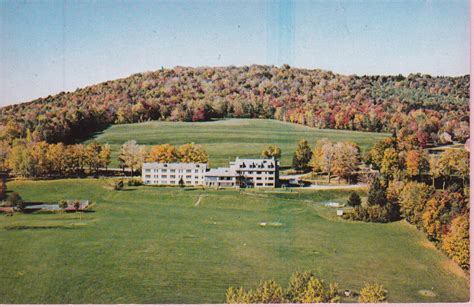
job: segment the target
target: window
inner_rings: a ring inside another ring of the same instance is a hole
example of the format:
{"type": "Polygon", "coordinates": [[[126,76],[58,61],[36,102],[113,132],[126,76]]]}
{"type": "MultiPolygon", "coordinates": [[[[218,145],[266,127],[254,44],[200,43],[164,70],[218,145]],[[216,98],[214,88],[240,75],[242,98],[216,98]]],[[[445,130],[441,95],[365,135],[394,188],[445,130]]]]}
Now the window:
{"type": "Polygon", "coordinates": [[[262,186],[264,184],[260,183],[255,184],[258,186],[262,186]]]}
{"type": "Polygon", "coordinates": [[[186,181],[186,184],[191,184],[191,181],[186,181]]]}
{"type": "Polygon", "coordinates": [[[186,170],[186,173],[191,173],[191,170],[186,170]]]}
{"type": "Polygon", "coordinates": [[[257,174],[261,174],[262,172],[261,171],[257,171],[257,174]]]}
{"type": "Polygon", "coordinates": [[[198,173],[200,171],[197,169],[195,169],[195,173],[198,173]]]}
{"type": "Polygon", "coordinates": [[[151,172],[151,169],[145,169],[145,172],[151,172]]]}
{"type": "Polygon", "coordinates": [[[187,179],[191,179],[193,177],[191,175],[187,175],[186,177],[187,179]]]}
{"type": "Polygon", "coordinates": [[[267,173],[271,175],[275,173],[273,171],[269,171],[269,172],[267,173]]]}
{"type": "Polygon", "coordinates": [[[146,175],[145,178],[150,178],[151,176],[150,175],[146,175]]]}
{"type": "Polygon", "coordinates": [[[262,180],[262,177],[257,177],[256,180],[262,180]]]}
{"type": "Polygon", "coordinates": [[[170,175],[170,178],[176,178],[176,176],[174,175],[170,175]]]}
{"type": "Polygon", "coordinates": [[[167,175],[162,175],[161,178],[167,178],[167,175]]]}
{"type": "Polygon", "coordinates": [[[174,173],[177,171],[174,169],[170,169],[169,171],[170,173],[174,173]]]}
{"type": "Polygon", "coordinates": [[[268,180],[274,180],[274,177],[268,177],[268,180]]]}

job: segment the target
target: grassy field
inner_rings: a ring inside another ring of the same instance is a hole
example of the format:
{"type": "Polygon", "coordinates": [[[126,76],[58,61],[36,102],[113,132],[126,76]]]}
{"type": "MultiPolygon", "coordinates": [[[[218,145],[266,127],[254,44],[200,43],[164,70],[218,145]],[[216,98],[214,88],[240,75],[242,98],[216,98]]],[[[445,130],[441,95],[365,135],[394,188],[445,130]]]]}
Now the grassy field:
{"type": "Polygon", "coordinates": [[[335,130],[323,130],[274,120],[254,119],[230,119],[221,121],[203,122],[165,122],[157,121],[135,124],[114,125],[92,138],[101,143],[109,143],[113,148],[112,161],[112,166],[117,166],[117,154],[120,147],[124,142],[132,139],[143,145],[150,145],[168,143],[175,145],[179,145],[192,142],[203,145],[209,153],[211,167],[222,166],[227,166],[229,161],[234,160],[235,156],[244,157],[258,157],[266,144],[277,144],[282,150],[281,166],[289,166],[298,140],[305,138],[313,146],[317,139],[327,138],[333,141],[354,141],[364,150],[370,147],[377,141],[389,136],[388,134],[335,130]]]}
{"type": "Polygon", "coordinates": [[[419,231],[404,222],[377,224],[342,221],[335,216],[335,210],[321,205],[325,201],[344,201],[349,193],[344,191],[325,191],[271,192],[247,190],[242,194],[234,190],[217,191],[213,190],[143,187],[128,188],[124,191],[113,191],[106,180],[83,179],[48,181],[17,181],[9,184],[9,190],[18,191],[26,200],[52,202],[65,198],[89,199],[97,203],[93,213],[0,215],[0,303],[223,303],[226,287],[233,286],[255,287],[260,280],[273,278],[285,286],[290,274],[298,270],[311,270],[327,281],[338,282],[340,289],[359,290],[366,281],[378,281],[389,289],[389,302],[467,301],[469,294],[469,281],[462,271],[431,245],[419,231]],[[260,227],[261,222],[278,222],[278,227],[260,227]],[[421,294],[423,290],[433,291],[437,296],[430,298],[421,294]]]}

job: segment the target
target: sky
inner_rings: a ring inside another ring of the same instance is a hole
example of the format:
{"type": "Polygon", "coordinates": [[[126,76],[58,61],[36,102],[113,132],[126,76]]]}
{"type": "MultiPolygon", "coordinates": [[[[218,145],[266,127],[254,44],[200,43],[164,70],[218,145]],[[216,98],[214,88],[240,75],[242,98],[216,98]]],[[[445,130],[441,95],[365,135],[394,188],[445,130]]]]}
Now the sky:
{"type": "Polygon", "coordinates": [[[44,1],[0,0],[0,106],[27,101],[105,81],[125,77],[135,73],[179,66],[217,66],[262,64],[277,65],[288,64],[293,67],[325,69],[344,74],[396,74],[423,73],[455,76],[469,74],[469,0],[439,1],[432,0],[314,1],[229,1],[109,1],[44,1]]]}

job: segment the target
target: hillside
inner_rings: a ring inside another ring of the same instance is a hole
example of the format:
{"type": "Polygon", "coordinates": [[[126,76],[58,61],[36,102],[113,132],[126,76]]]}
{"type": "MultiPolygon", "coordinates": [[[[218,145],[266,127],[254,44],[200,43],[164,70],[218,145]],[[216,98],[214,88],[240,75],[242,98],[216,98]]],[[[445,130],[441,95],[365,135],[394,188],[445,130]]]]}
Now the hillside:
{"type": "Polygon", "coordinates": [[[406,138],[422,148],[431,142],[438,143],[440,134],[447,131],[456,142],[468,139],[469,76],[455,77],[433,77],[428,75],[412,74],[406,76],[346,76],[327,71],[292,68],[287,65],[281,67],[254,65],[241,67],[208,67],[194,68],[178,67],[133,75],[127,78],[109,81],[67,93],[61,93],[21,104],[0,108],[0,138],[9,141],[26,136],[28,130],[34,133],[35,138],[48,141],[72,143],[85,138],[115,123],[132,123],[152,120],[187,121],[204,121],[214,118],[234,117],[253,118],[268,118],[303,124],[311,127],[378,132],[382,131],[391,132],[396,131],[400,138],[406,138]]]}
{"type": "Polygon", "coordinates": [[[120,146],[128,140],[134,140],[143,145],[151,145],[167,143],[175,145],[180,145],[193,142],[204,146],[209,154],[211,167],[225,166],[237,156],[244,157],[259,157],[264,146],[270,144],[278,145],[282,150],[281,166],[290,166],[292,156],[298,141],[303,138],[314,144],[318,139],[327,138],[333,141],[352,141],[358,144],[362,150],[366,150],[376,142],[390,136],[382,133],[375,133],[351,131],[327,130],[317,129],[295,124],[279,122],[274,120],[256,119],[230,119],[221,121],[201,122],[172,122],[152,121],[143,123],[114,125],[92,138],[102,144],[109,143],[112,148],[112,165],[117,166],[117,157],[120,146]]]}

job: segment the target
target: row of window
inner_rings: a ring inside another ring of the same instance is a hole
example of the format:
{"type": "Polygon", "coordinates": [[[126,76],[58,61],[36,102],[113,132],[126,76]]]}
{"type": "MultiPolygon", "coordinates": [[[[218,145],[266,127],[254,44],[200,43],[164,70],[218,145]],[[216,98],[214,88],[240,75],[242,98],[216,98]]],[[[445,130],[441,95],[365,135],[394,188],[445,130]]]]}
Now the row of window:
{"type": "MultiPolygon", "coordinates": [[[[167,169],[145,169],[145,172],[148,173],[153,172],[157,172],[162,173],[160,172],[167,173],[165,172],[174,173],[192,173],[193,171],[193,170],[187,169],[189,170],[185,170],[167,169]]],[[[195,173],[204,172],[205,170],[194,169],[194,172],[195,173]]]]}
{"type": "Polygon", "coordinates": [[[275,185],[272,183],[266,183],[268,184],[262,183],[256,183],[256,186],[270,186],[268,187],[273,186],[275,185]]]}
{"type": "MultiPolygon", "coordinates": [[[[145,183],[147,184],[166,185],[179,185],[179,181],[174,180],[176,181],[154,180],[146,180],[145,183]]],[[[197,185],[201,184],[201,183],[197,181],[192,181],[188,180],[183,182],[188,185],[197,185]]]]}
{"type": "Polygon", "coordinates": [[[269,172],[261,171],[240,171],[239,173],[247,175],[254,175],[256,174],[261,175],[265,175],[265,174],[269,175],[273,175],[274,173],[274,171],[267,171],[269,172]]]}

